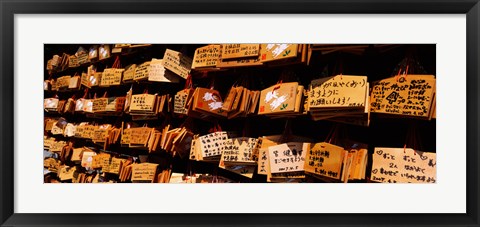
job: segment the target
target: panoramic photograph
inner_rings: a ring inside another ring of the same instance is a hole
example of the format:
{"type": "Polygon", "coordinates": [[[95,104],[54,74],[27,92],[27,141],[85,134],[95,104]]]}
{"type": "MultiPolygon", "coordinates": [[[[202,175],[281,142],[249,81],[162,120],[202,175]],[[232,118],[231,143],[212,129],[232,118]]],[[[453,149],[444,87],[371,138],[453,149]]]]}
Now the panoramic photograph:
{"type": "Polygon", "coordinates": [[[282,44],[254,43],[182,44],[97,44],[93,43],[67,44],[44,44],[44,126],[43,149],[44,183],[307,183],[408,183],[431,184],[436,182],[436,44],[356,44],[288,43],[282,44]]]}

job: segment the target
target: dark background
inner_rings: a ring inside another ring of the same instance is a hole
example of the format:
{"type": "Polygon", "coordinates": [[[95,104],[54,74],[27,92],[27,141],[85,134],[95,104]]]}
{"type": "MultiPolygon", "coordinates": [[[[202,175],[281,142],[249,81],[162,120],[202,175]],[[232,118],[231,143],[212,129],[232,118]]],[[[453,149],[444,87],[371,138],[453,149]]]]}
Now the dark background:
{"type": "MultiPolygon", "coordinates": [[[[329,76],[341,73],[345,75],[367,75],[370,82],[396,75],[407,59],[416,64],[409,67],[409,74],[425,74],[436,75],[436,46],[432,44],[400,44],[385,48],[379,48],[374,45],[370,45],[360,54],[354,54],[346,52],[336,52],[328,54],[323,54],[319,51],[314,51],[309,65],[295,65],[272,67],[263,66],[231,68],[225,71],[204,73],[192,71],[194,87],[209,87],[213,80],[215,88],[225,96],[230,87],[241,78],[247,78],[250,82],[250,89],[261,90],[274,84],[282,77],[289,77],[282,82],[297,81],[307,87],[311,80],[324,76],[329,76]]],[[[436,152],[436,119],[426,120],[407,118],[401,116],[389,117],[371,114],[371,121],[369,127],[341,124],[343,132],[352,140],[368,144],[370,155],[375,147],[403,147],[406,141],[407,134],[412,127],[416,130],[417,140],[422,145],[414,148],[421,151],[436,152]]],[[[266,135],[282,134],[284,130],[286,119],[278,119],[274,120],[264,116],[253,116],[248,118],[220,119],[219,122],[223,130],[232,131],[237,131],[239,135],[246,134],[246,136],[255,137],[266,135]]],[[[265,182],[265,176],[254,174],[253,180],[221,169],[214,164],[192,161],[176,157],[172,158],[166,154],[158,154],[149,156],[150,161],[160,162],[164,169],[172,163],[173,171],[182,173],[189,172],[218,174],[239,182],[265,182]]],[[[153,58],[163,58],[164,53],[167,48],[181,52],[193,58],[195,49],[207,44],[156,44],[148,47],[138,48],[132,53],[121,55],[121,62],[123,67],[133,63],[140,64],[153,58]]],[[[312,138],[317,142],[324,141],[326,137],[337,124],[329,121],[314,121],[308,116],[302,116],[291,120],[293,134],[312,138]]],[[[147,88],[149,93],[168,94],[173,95],[184,86],[184,79],[180,84],[162,83],[133,83],[134,94],[143,92],[147,88]]],[[[84,47],[87,51],[92,44],[45,44],[44,60],[46,65],[48,60],[55,54],[74,54],[80,46],[84,47]]],[[[95,92],[99,97],[108,90],[108,96],[124,96],[132,85],[128,84],[107,88],[94,88],[89,92],[92,97],[95,92]]],[[[71,68],[64,71],[50,74],[45,70],[45,79],[85,72],[89,64],[75,68],[71,68]]],[[[61,99],[69,98],[75,94],[77,98],[83,96],[83,89],[76,91],[57,92],[45,91],[45,99],[57,95],[61,99]]],[[[118,124],[119,121],[131,121],[129,114],[119,117],[106,117],[94,120],[100,123],[118,124]]],[[[211,128],[213,123],[195,119],[195,133],[204,134],[211,128]]],[[[113,147],[112,151],[129,155],[147,154],[146,151],[117,147],[113,147]]],[[[108,59],[92,63],[101,71],[107,67],[111,67],[115,59],[114,55],[108,59]]],[[[93,121],[80,114],[74,115],[62,115],[71,122],[93,121]]],[[[145,121],[149,127],[161,126],[167,118],[160,118],[160,120],[138,121],[141,126],[145,121]]],[[[83,139],[67,138],[75,142],[75,147],[84,145],[95,146],[90,142],[83,139]]],[[[178,118],[169,118],[168,121],[175,127],[180,125],[184,119],[178,118]]],[[[307,176],[307,182],[324,182],[319,179],[315,179],[307,176]]],[[[370,166],[367,166],[367,177],[370,173],[370,166]]],[[[371,155],[368,162],[371,166],[371,155]]]]}

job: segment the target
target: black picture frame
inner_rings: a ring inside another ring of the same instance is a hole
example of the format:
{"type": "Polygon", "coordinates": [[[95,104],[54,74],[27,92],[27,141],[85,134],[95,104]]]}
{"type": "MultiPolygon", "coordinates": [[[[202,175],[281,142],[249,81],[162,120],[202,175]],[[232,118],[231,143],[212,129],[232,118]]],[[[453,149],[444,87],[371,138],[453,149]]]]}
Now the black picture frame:
{"type": "Polygon", "coordinates": [[[480,5],[478,0],[340,0],[333,1],[293,0],[272,1],[266,0],[229,1],[223,0],[180,0],[176,1],[166,0],[159,1],[147,0],[139,2],[132,0],[112,0],[86,1],[42,0],[36,1],[22,0],[14,1],[0,0],[1,22],[1,56],[0,67],[1,71],[0,96],[2,103],[0,107],[0,160],[1,164],[0,189],[0,223],[4,226],[107,226],[121,225],[126,226],[164,226],[187,225],[210,226],[216,225],[225,226],[276,226],[280,225],[301,226],[311,225],[326,226],[340,225],[345,226],[395,225],[404,226],[408,225],[417,226],[479,226],[479,175],[478,166],[480,162],[478,151],[480,141],[478,137],[479,125],[478,117],[479,59],[479,25],[480,5]],[[133,13],[137,14],[154,13],[168,14],[175,13],[206,13],[219,14],[242,13],[255,14],[259,13],[314,14],[330,13],[355,14],[363,13],[402,14],[466,14],[467,34],[467,152],[467,213],[463,214],[36,214],[14,213],[14,104],[14,14],[61,14],[86,14],[97,13],[114,14],[133,13]]]}

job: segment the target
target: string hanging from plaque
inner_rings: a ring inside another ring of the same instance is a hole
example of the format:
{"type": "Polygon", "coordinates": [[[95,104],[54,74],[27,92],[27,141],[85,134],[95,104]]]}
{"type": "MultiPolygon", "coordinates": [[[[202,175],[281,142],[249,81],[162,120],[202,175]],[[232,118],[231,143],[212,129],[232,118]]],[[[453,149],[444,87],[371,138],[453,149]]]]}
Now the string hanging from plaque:
{"type": "Polygon", "coordinates": [[[105,91],[102,97],[98,98],[94,98],[93,102],[92,111],[92,112],[96,114],[100,114],[103,112],[105,112],[108,100],[107,95],[107,91],[105,91]]]}
{"type": "Polygon", "coordinates": [[[218,120],[215,120],[212,126],[208,131],[209,133],[220,132],[222,131],[222,129],[219,123],[218,124],[218,120]]]}
{"type": "Polygon", "coordinates": [[[340,54],[333,68],[333,74],[328,74],[328,67],[327,65],[322,73],[322,77],[311,81],[308,93],[308,110],[313,120],[324,120],[364,126],[369,126],[369,98],[369,85],[367,76],[355,75],[344,75],[343,64],[343,60],[340,54]]]}
{"type": "Polygon", "coordinates": [[[370,110],[375,113],[384,115],[399,116],[430,120],[435,117],[436,101],[436,80],[435,75],[425,75],[425,71],[415,56],[414,49],[409,49],[405,57],[397,66],[392,73],[390,78],[383,79],[372,83],[372,90],[370,100],[370,110]]]}
{"type": "Polygon", "coordinates": [[[398,76],[402,74],[407,75],[408,73],[415,74],[426,74],[426,71],[420,62],[415,48],[414,48],[409,47],[406,51],[405,56],[396,66],[392,71],[391,76],[392,77],[398,76]]]}
{"type": "Polygon", "coordinates": [[[137,115],[140,117],[142,116],[147,117],[151,116],[152,117],[157,117],[157,95],[155,94],[149,94],[148,91],[148,83],[146,87],[144,90],[143,94],[138,94],[132,95],[130,103],[129,110],[130,115],[137,115]]]}
{"type": "Polygon", "coordinates": [[[375,147],[373,155],[371,174],[371,180],[376,182],[391,183],[436,183],[436,152],[426,152],[422,151],[421,140],[416,134],[419,129],[416,123],[412,122],[409,127],[405,140],[404,146],[401,148],[375,147]]]}
{"type": "Polygon", "coordinates": [[[266,156],[267,162],[267,166],[263,166],[266,164],[262,161],[260,161],[262,168],[266,169],[267,182],[301,182],[305,177],[305,157],[310,144],[301,139],[298,139],[293,135],[291,126],[292,124],[292,119],[286,119],[284,130],[278,138],[278,143],[272,144],[266,148],[266,151],[260,156],[266,156]]]}
{"type": "Polygon", "coordinates": [[[291,124],[292,120],[290,119],[286,119],[283,133],[282,133],[279,141],[280,143],[284,143],[289,142],[293,134],[292,131],[292,126],[291,128],[292,122],[291,124]]]}
{"type": "Polygon", "coordinates": [[[75,94],[74,94],[69,98],[68,98],[65,104],[65,106],[63,110],[63,113],[73,114],[75,111],[75,104],[76,106],[75,98],[75,94]]]}
{"type": "Polygon", "coordinates": [[[261,115],[266,115],[273,118],[277,118],[292,117],[303,114],[303,101],[304,86],[300,85],[296,80],[293,72],[289,71],[284,71],[275,85],[269,87],[261,91],[258,114],[261,115]]]}
{"type": "Polygon", "coordinates": [[[345,151],[342,168],[340,182],[346,183],[350,180],[360,180],[365,179],[365,175],[367,163],[368,155],[368,145],[353,141],[349,139],[345,125],[341,124],[336,124],[325,141],[331,144],[343,147],[345,151]]]}
{"type": "Polygon", "coordinates": [[[79,90],[81,87],[81,79],[77,72],[75,72],[75,74],[70,78],[69,82],[68,89],[75,89],[79,90]]]}
{"type": "Polygon", "coordinates": [[[412,148],[414,152],[414,155],[417,155],[416,150],[423,150],[423,145],[422,147],[421,139],[419,139],[417,135],[417,131],[419,130],[418,125],[413,122],[410,122],[408,127],[407,132],[405,137],[404,150],[408,147],[408,148],[412,148]]]}
{"type": "Polygon", "coordinates": [[[182,159],[188,157],[192,140],[193,140],[194,135],[193,130],[195,128],[193,118],[189,117],[186,118],[186,119],[181,125],[177,135],[176,136],[172,141],[171,151],[173,155],[177,155],[178,154],[182,159]]]}
{"type": "Polygon", "coordinates": [[[323,180],[329,182],[340,182],[343,178],[342,173],[346,174],[343,170],[345,159],[348,153],[344,148],[333,144],[340,143],[338,136],[339,126],[335,125],[331,130],[325,139],[325,142],[315,143],[310,144],[308,147],[305,160],[305,165],[304,167],[306,172],[315,177],[323,180]]]}
{"type": "Polygon", "coordinates": [[[188,113],[188,109],[189,109],[187,104],[190,98],[191,98],[194,91],[193,86],[192,77],[189,73],[185,83],[184,89],[177,92],[174,97],[174,104],[173,108],[175,110],[173,111],[175,115],[182,117],[182,116],[186,116],[188,113]]]}
{"type": "Polygon", "coordinates": [[[85,110],[83,109],[85,102],[85,101],[87,97],[89,88],[88,90],[87,86],[84,90],[84,94],[83,94],[82,98],[77,99],[75,102],[75,112],[82,112],[85,110]]]}
{"type": "Polygon", "coordinates": [[[224,105],[221,109],[228,112],[227,117],[229,119],[240,117],[244,117],[255,112],[258,101],[260,97],[260,91],[251,91],[251,83],[249,79],[250,78],[248,74],[244,74],[238,79],[230,89],[225,99],[224,105]]]}
{"type": "Polygon", "coordinates": [[[122,81],[122,77],[123,75],[124,69],[122,69],[120,61],[120,56],[117,55],[113,64],[111,68],[106,68],[103,73],[100,85],[98,86],[109,86],[120,85],[122,81]]]}

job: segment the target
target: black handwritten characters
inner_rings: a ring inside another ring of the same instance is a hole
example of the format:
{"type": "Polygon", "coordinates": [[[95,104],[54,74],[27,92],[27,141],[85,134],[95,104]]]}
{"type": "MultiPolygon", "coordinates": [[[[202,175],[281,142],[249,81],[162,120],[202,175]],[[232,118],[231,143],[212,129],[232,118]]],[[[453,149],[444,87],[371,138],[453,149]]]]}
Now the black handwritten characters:
{"type": "Polygon", "coordinates": [[[436,153],[423,152],[414,150],[410,148],[386,148],[378,147],[374,150],[371,176],[371,180],[386,183],[436,183],[436,153]]]}
{"type": "Polygon", "coordinates": [[[216,65],[217,68],[243,67],[248,66],[259,66],[264,64],[261,61],[259,50],[260,44],[222,44],[222,50],[216,65]]]}
{"type": "Polygon", "coordinates": [[[216,66],[220,56],[222,47],[221,45],[206,45],[208,46],[201,47],[196,49],[194,56],[192,65],[192,69],[196,69],[199,70],[199,68],[211,67],[215,67],[216,66]]]}
{"type": "Polygon", "coordinates": [[[88,53],[87,52],[85,48],[84,50],[84,48],[80,46],[75,54],[75,55],[77,58],[77,64],[80,65],[87,63],[89,61],[88,57],[88,53]]]}
{"type": "Polygon", "coordinates": [[[178,91],[174,97],[174,113],[176,114],[183,115],[187,115],[188,110],[186,107],[188,98],[191,94],[193,92],[189,89],[184,89],[179,91],[178,91]]]}
{"type": "Polygon", "coordinates": [[[239,138],[227,139],[226,142],[225,149],[224,149],[219,162],[219,168],[221,168],[240,175],[250,178],[252,178],[256,167],[256,163],[253,159],[253,150],[257,145],[258,139],[254,138],[240,137],[239,138]]]}
{"type": "Polygon", "coordinates": [[[240,146],[238,142],[234,142],[232,139],[228,139],[227,141],[226,139],[226,144],[224,152],[223,151],[221,160],[231,162],[235,162],[240,161],[240,146]]]}
{"type": "Polygon", "coordinates": [[[361,109],[365,106],[365,98],[368,92],[367,87],[368,82],[366,76],[337,75],[338,76],[317,79],[312,81],[310,85],[309,98],[309,104],[310,108],[330,108],[334,107],[338,108],[345,107],[357,107],[361,109]]]}
{"type": "Polygon", "coordinates": [[[133,81],[135,74],[137,65],[135,64],[129,64],[131,65],[126,66],[123,73],[123,77],[122,79],[123,83],[128,83],[133,81]]]}
{"type": "Polygon", "coordinates": [[[150,65],[148,71],[148,81],[160,82],[175,83],[179,83],[180,81],[180,77],[170,71],[166,70],[163,63],[164,59],[157,59],[153,58],[150,62],[150,65]]]}
{"type": "Polygon", "coordinates": [[[70,81],[71,77],[72,76],[63,76],[56,79],[56,86],[59,90],[63,90],[68,88],[69,86],[70,81]]]}
{"type": "Polygon", "coordinates": [[[139,164],[133,164],[132,167],[132,174],[131,178],[132,182],[138,181],[141,182],[145,181],[146,182],[153,182],[155,178],[157,171],[158,164],[152,163],[141,163],[139,164]]]}
{"type": "Polygon", "coordinates": [[[222,50],[221,55],[222,59],[242,58],[247,57],[258,57],[260,53],[260,44],[223,44],[222,46],[222,50]]]}
{"type": "Polygon", "coordinates": [[[369,84],[366,76],[338,75],[337,76],[322,78],[311,81],[310,87],[308,94],[307,108],[314,120],[328,120],[368,126],[369,122],[369,84]]]}
{"type": "Polygon", "coordinates": [[[147,61],[139,65],[135,68],[135,72],[134,75],[133,80],[137,80],[135,81],[141,80],[148,79],[150,68],[150,61],[147,61]]]}
{"type": "Polygon", "coordinates": [[[270,168],[270,173],[278,173],[291,172],[304,171],[304,167],[306,152],[304,152],[304,148],[308,147],[308,145],[304,147],[304,143],[296,142],[292,142],[288,143],[285,143],[278,145],[268,147],[268,154],[270,158],[269,160],[270,168]]]}
{"type": "Polygon", "coordinates": [[[280,139],[280,136],[276,136],[276,137],[272,139],[273,140],[264,137],[260,137],[258,143],[258,159],[257,164],[258,162],[258,169],[257,173],[260,175],[268,175],[268,173],[270,169],[268,153],[269,153],[269,147],[272,146],[278,145],[276,141],[280,139]]]}
{"type": "Polygon", "coordinates": [[[108,167],[104,166],[104,169],[103,167],[102,171],[114,174],[119,174],[122,164],[126,161],[125,159],[113,157],[111,160],[110,165],[109,163],[108,167]]]}
{"type": "Polygon", "coordinates": [[[414,117],[429,118],[434,111],[432,111],[432,105],[435,95],[436,81],[434,75],[405,75],[396,77],[389,78],[375,82],[372,87],[372,91],[370,99],[371,107],[370,106],[371,112],[387,114],[394,114],[414,117]]]}
{"type": "MultiPolygon", "coordinates": [[[[90,86],[89,85],[89,78],[87,73],[83,72],[82,72],[80,80],[80,84],[86,87],[90,86]]],[[[53,90],[53,86],[52,84],[52,88],[53,90]]]]}
{"type": "MultiPolygon", "coordinates": [[[[131,132],[131,128],[126,128],[122,130],[121,135],[120,144],[124,147],[128,147],[130,143],[131,132]]],[[[78,132],[78,128],[77,126],[77,130],[78,132]]]]}
{"type": "Polygon", "coordinates": [[[107,100],[107,104],[105,108],[105,111],[110,112],[121,112],[123,111],[126,99],[126,97],[109,97],[107,100]]]}
{"type": "Polygon", "coordinates": [[[44,139],[48,142],[47,143],[43,145],[49,146],[47,147],[50,152],[60,153],[62,151],[63,147],[67,145],[65,141],[57,141],[50,139],[44,139]]]}
{"type": "Polygon", "coordinates": [[[106,140],[108,134],[108,130],[109,130],[111,126],[109,125],[105,126],[107,127],[99,127],[94,130],[94,132],[92,140],[95,143],[104,143],[106,140]]]}
{"type": "Polygon", "coordinates": [[[258,146],[258,141],[260,141],[256,138],[241,137],[239,138],[234,139],[234,142],[239,142],[240,157],[240,161],[244,161],[251,162],[249,161],[255,162],[256,158],[255,150],[258,146]]]}
{"type": "Polygon", "coordinates": [[[115,68],[106,68],[103,73],[101,82],[100,82],[99,86],[105,86],[120,85],[122,81],[122,77],[124,70],[125,69],[115,68]]]}
{"type": "Polygon", "coordinates": [[[221,160],[227,165],[252,164],[256,164],[254,157],[254,150],[257,146],[258,140],[257,138],[239,137],[226,140],[226,145],[222,154],[221,160]]]}
{"type": "Polygon", "coordinates": [[[214,157],[219,160],[221,156],[226,147],[228,142],[227,141],[228,139],[227,132],[216,132],[205,135],[198,138],[200,150],[203,158],[210,158],[214,157]]]}
{"type": "Polygon", "coordinates": [[[101,112],[105,111],[105,108],[107,104],[108,98],[97,98],[93,100],[92,112],[93,110],[94,114],[96,112],[101,112]]]}
{"type": "Polygon", "coordinates": [[[70,68],[74,68],[79,66],[77,57],[75,55],[71,55],[69,56],[68,67],[70,68]]]}
{"type": "Polygon", "coordinates": [[[75,129],[74,137],[81,138],[85,137],[84,136],[85,126],[89,123],[85,122],[81,122],[83,123],[78,124],[75,129]]]}
{"type": "Polygon", "coordinates": [[[190,160],[194,160],[199,161],[199,156],[201,156],[202,155],[197,155],[197,152],[201,149],[197,148],[199,144],[198,137],[198,135],[194,135],[191,141],[189,157],[190,160]]]}
{"type": "Polygon", "coordinates": [[[93,99],[92,107],[92,111],[96,114],[108,115],[115,114],[119,114],[123,111],[126,98],[124,97],[111,97],[107,98],[101,98],[93,99]]]}
{"type": "Polygon", "coordinates": [[[44,150],[49,150],[55,142],[55,138],[54,137],[50,137],[44,136],[44,150]]]}
{"type": "Polygon", "coordinates": [[[164,67],[172,72],[185,79],[187,79],[188,75],[189,74],[191,70],[192,60],[191,58],[178,52],[173,50],[167,49],[165,52],[163,59],[163,63],[164,67]]]}
{"type": "Polygon", "coordinates": [[[153,113],[156,101],[156,96],[158,95],[146,94],[139,94],[135,95],[132,95],[131,100],[129,112],[133,113],[137,112],[144,113],[153,113]]]}
{"type": "Polygon", "coordinates": [[[128,137],[129,147],[146,148],[147,148],[149,138],[155,132],[154,128],[144,127],[138,127],[134,128],[130,128],[128,137]]]}
{"type": "Polygon", "coordinates": [[[305,161],[305,171],[311,173],[330,178],[337,179],[341,179],[342,166],[344,162],[344,158],[348,153],[344,148],[324,142],[322,143],[311,144],[309,149],[307,151],[305,161]]]}
{"type": "Polygon", "coordinates": [[[111,155],[107,153],[98,153],[97,155],[93,157],[92,162],[92,168],[95,169],[99,169],[103,167],[104,163],[109,163],[109,158],[110,160],[111,155]],[[103,161],[106,159],[106,162],[103,161]]]}
{"type": "Polygon", "coordinates": [[[271,61],[296,57],[298,52],[298,44],[261,44],[260,50],[261,60],[263,62],[271,61]]]}

